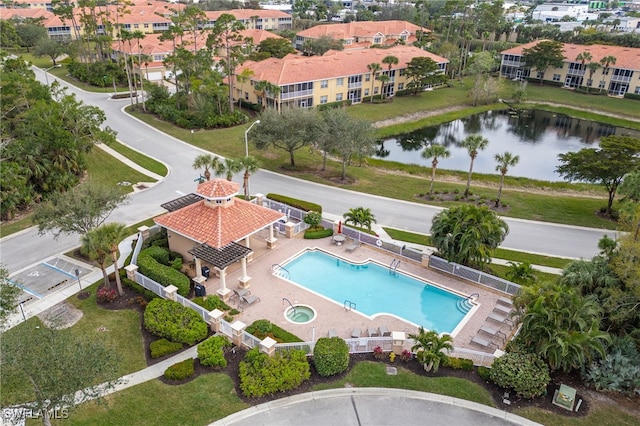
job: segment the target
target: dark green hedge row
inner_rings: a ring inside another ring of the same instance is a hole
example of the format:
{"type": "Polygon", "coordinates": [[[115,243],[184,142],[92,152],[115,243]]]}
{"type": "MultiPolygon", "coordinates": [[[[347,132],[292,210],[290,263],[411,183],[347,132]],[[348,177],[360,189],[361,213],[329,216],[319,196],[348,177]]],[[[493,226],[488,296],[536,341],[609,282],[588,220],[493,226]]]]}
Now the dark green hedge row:
{"type": "Polygon", "coordinates": [[[152,246],[141,251],[138,257],[137,264],[140,273],[166,287],[170,285],[175,285],[178,289],[178,293],[186,298],[190,290],[190,278],[173,268],[156,260],[159,259],[166,260],[167,264],[169,261],[169,251],[160,247],[152,246]]]}
{"type": "Polygon", "coordinates": [[[319,111],[324,111],[326,110],[349,106],[352,104],[352,100],[342,100],[344,101],[339,101],[330,103],[322,104],[318,105],[317,108],[319,111]]]}
{"type": "Polygon", "coordinates": [[[286,343],[303,342],[303,340],[265,319],[256,321],[247,327],[245,331],[262,340],[266,337],[271,337],[279,343],[286,343]]]}
{"type": "Polygon", "coordinates": [[[228,364],[224,356],[224,349],[231,346],[231,344],[225,336],[221,335],[216,335],[199,344],[197,349],[200,362],[202,366],[219,367],[224,368],[228,364]]]}
{"type": "Polygon", "coordinates": [[[295,350],[276,354],[272,357],[260,352],[257,347],[249,351],[239,366],[240,388],[246,397],[260,397],[297,388],[310,377],[310,367],[306,355],[303,351],[295,350]]]}
{"type": "Polygon", "coordinates": [[[143,241],[142,250],[152,246],[158,246],[163,247],[168,249],[168,240],[167,233],[166,229],[162,228],[161,230],[155,233],[148,238],[143,241]]]}
{"type": "Polygon", "coordinates": [[[197,312],[189,308],[185,307],[174,301],[157,298],[149,302],[144,313],[144,324],[146,329],[152,333],[161,337],[164,337],[172,341],[192,345],[206,338],[208,334],[208,327],[205,321],[199,316],[197,312]]]}
{"type": "Polygon", "coordinates": [[[475,368],[472,360],[468,359],[451,357],[447,357],[442,365],[448,367],[455,369],[461,369],[467,371],[471,371],[475,368]]]}
{"type": "Polygon", "coordinates": [[[196,297],[191,301],[193,302],[209,311],[216,309],[223,311],[227,311],[231,310],[231,307],[225,303],[222,299],[215,295],[210,295],[203,297],[196,297]]]}
{"type": "Polygon", "coordinates": [[[630,93],[626,93],[624,96],[625,99],[640,100],[640,94],[630,93]]]}
{"type": "Polygon", "coordinates": [[[166,338],[162,338],[155,341],[150,344],[150,353],[152,358],[157,358],[180,351],[183,347],[182,343],[168,341],[166,338]]]}
{"type": "Polygon", "coordinates": [[[279,202],[284,203],[288,205],[305,211],[314,211],[322,213],[322,208],[320,205],[302,200],[297,199],[278,194],[270,193],[265,196],[269,199],[279,202]]]}
{"type": "Polygon", "coordinates": [[[192,358],[187,359],[187,360],[174,364],[166,369],[164,373],[164,377],[170,380],[181,380],[193,376],[195,373],[194,359],[192,358]]]}
{"type": "Polygon", "coordinates": [[[324,229],[320,230],[311,230],[311,228],[310,228],[305,231],[304,235],[304,239],[319,239],[329,237],[333,235],[333,229],[329,228],[324,229]]]}
{"type": "Polygon", "coordinates": [[[325,377],[342,373],[348,368],[349,362],[349,348],[345,341],[337,336],[330,338],[320,338],[316,343],[313,354],[315,367],[318,374],[325,377]]]}

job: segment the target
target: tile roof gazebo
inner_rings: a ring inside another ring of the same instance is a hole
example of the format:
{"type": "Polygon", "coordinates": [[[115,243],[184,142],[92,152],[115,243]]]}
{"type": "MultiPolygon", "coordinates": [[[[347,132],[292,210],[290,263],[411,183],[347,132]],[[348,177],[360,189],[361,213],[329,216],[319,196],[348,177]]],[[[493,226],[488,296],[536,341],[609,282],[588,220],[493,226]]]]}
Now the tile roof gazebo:
{"type": "Polygon", "coordinates": [[[220,288],[217,292],[224,300],[228,300],[231,290],[226,287],[225,270],[229,266],[240,260],[242,268],[242,275],[239,279],[240,287],[249,287],[250,278],[247,274],[247,261],[253,252],[250,247],[250,236],[267,227],[269,228],[268,248],[274,248],[277,240],[274,236],[273,224],[287,217],[281,213],[236,197],[239,191],[240,184],[222,179],[214,179],[199,184],[195,194],[189,194],[161,205],[170,212],[154,219],[155,223],[167,230],[170,250],[180,253],[186,258],[193,256],[196,263],[196,282],[201,283],[207,278],[202,276],[202,261],[219,271],[220,279],[220,288]]]}

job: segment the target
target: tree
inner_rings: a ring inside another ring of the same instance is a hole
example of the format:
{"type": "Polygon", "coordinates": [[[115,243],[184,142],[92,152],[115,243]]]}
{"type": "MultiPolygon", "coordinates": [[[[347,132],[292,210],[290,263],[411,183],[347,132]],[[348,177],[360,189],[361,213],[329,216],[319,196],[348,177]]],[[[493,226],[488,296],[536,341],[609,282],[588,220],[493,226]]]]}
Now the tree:
{"type": "Polygon", "coordinates": [[[617,189],[627,173],[640,171],[640,139],[627,136],[609,136],[601,138],[600,148],[584,148],[576,152],[569,152],[558,156],[561,163],[556,170],[566,181],[583,181],[591,183],[598,183],[605,187],[608,193],[607,214],[611,215],[613,204],[617,189]]]}
{"type": "Polygon", "coordinates": [[[504,182],[504,178],[509,168],[514,166],[518,163],[519,159],[519,155],[514,155],[507,151],[505,151],[504,154],[496,154],[494,158],[497,163],[496,167],[496,171],[500,172],[501,176],[499,188],[498,195],[495,202],[495,208],[499,207],[500,200],[504,182]]]}
{"type": "Polygon", "coordinates": [[[241,169],[244,169],[243,180],[244,195],[246,200],[249,200],[250,191],[249,190],[249,180],[250,174],[252,174],[259,170],[260,166],[259,162],[255,157],[251,156],[247,156],[239,160],[239,165],[241,169]]]}
{"type": "Polygon", "coordinates": [[[412,347],[411,350],[416,352],[416,358],[418,362],[422,364],[425,371],[429,372],[433,369],[434,374],[438,371],[440,364],[448,359],[447,353],[453,350],[453,338],[448,334],[444,334],[440,336],[434,331],[426,331],[421,325],[418,334],[409,334],[409,338],[413,339],[415,343],[412,347]]]}
{"type": "Polygon", "coordinates": [[[219,157],[209,153],[198,155],[194,160],[192,166],[196,171],[204,167],[204,177],[208,182],[211,177],[211,170],[216,170],[220,164],[220,160],[219,157]]]}
{"type": "Polygon", "coordinates": [[[469,266],[477,266],[481,267],[491,261],[492,250],[496,248],[502,243],[508,232],[508,225],[493,212],[485,206],[478,207],[474,205],[462,205],[444,210],[434,216],[431,228],[431,238],[440,255],[449,261],[469,266]]]}
{"type": "Polygon", "coordinates": [[[540,76],[539,79],[540,85],[542,85],[544,75],[549,67],[562,68],[564,62],[563,45],[561,42],[555,41],[541,41],[531,48],[523,49],[523,53],[522,56],[524,60],[525,66],[538,71],[540,76]]]}
{"type": "Polygon", "coordinates": [[[9,317],[16,309],[18,299],[22,291],[19,287],[9,280],[9,272],[4,265],[0,264],[0,331],[4,328],[9,317]]]}
{"type": "Polygon", "coordinates": [[[21,41],[20,45],[26,48],[28,53],[31,48],[35,46],[42,40],[48,37],[47,32],[43,25],[38,24],[34,22],[28,22],[16,26],[16,31],[19,36],[21,41]]]}
{"type": "Polygon", "coordinates": [[[279,38],[269,38],[260,42],[256,50],[261,53],[268,53],[272,57],[279,58],[283,58],[289,54],[295,54],[296,52],[291,43],[290,40],[279,38]]]}
{"type": "Polygon", "coordinates": [[[398,65],[399,61],[399,60],[396,56],[392,55],[387,55],[382,59],[382,63],[387,65],[388,69],[386,76],[388,77],[388,81],[384,82],[382,90],[383,96],[384,98],[386,84],[387,84],[392,81],[391,70],[394,65],[398,65]]]}
{"type": "Polygon", "coordinates": [[[588,85],[587,92],[589,92],[591,87],[593,84],[593,76],[595,73],[601,66],[598,62],[591,62],[587,64],[587,68],[589,73],[588,85]]]}
{"type": "Polygon", "coordinates": [[[365,228],[370,231],[373,223],[377,222],[376,221],[375,217],[369,208],[358,207],[356,208],[350,208],[348,212],[343,215],[345,219],[344,223],[347,224],[351,223],[356,226],[361,228],[365,228]]]}
{"type": "Polygon", "coordinates": [[[110,247],[107,242],[102,239],[102,234],[99,230],[99,228],[95,228],[81,236],[81,252],[86,255],[92,260],[96,261],[101,270],[103,275],[104,285],[107,289],[111,287],[109,276],[107,270],[107,261],[109,257],[110,247]]]}
{"type": "Polygon", "coordinates": [[[119,250],[118,246],[127,236],[126,224],[112,222],[114,223],[111,223],[104,224],[94,230],[97,240],[104,244],[108,248],[112,258],[111,259],[114,266],[114,273],[118,292],[121,296],[124,294],[120,278],[118,262],[119,250]]]}
{"type": "Polygon", "coordinates": [[[20,401],[13,407],[27,409],[42,415],[44,425],[51,425],[49,410],[58,410],[71,411],[84,402],[97,399],[120,383],[119,379],[113,379],[117,373],[118,364],[116,351],[106,346],[103,340],[86,333],[81,336],[66,329],[60,330],[46,327],[30,320],[18,329],[12,329],[2,335],[0,356],[2,368],[2,380],[22,381],[32,388],[31,401],[20,401]],[[101,386],[94,386],[102,381],[101,386]]]}
{"type": "Polygon", "coordinates": [[[506,273],[506,278],[513,282],[517,284],[524,285],[529,285],[536,281],[537,278],[535,274],[535,270],[529,262],[524,262],[520,263],[509,261],[507,264],[509,268],[506,273]]]}
{"type": "Polygon", "coordinates": [[[429,144],[422,153],[422,157],[426,159],[432,158],[432,168],[430,188],[430,197],[434,196],[433,195],[433,187],[436,173],[436,169],[438,164],[438,158],[446,158],[450,157],[450,151],[442,145],[436,144],[429,144]]]}
{"type": "Polygon", "coordinates": [[[445,77],[437,63],[429,57],[414,57],[407,65],[405,73],[407,77],[410,81],[407,87],[413,89],[414,94],[417,94],[418,90],[428,86],[444,82],[445,77]]]}
{"type": "Polygon", "coordinates": [[[51,39],[47,37],[40,40],[35,47],[34,52],[34,56],[39,57],[48,56],[52,61],[53,66],[57,66],[57,58],[66,52],[67,48],[66,45],[59,41],[51,39]]]}
{"type": "Polygon", "coordinates": [[[294,155],[295,151],[310,145],[313,140],[315,140],[322,127],[322,121],[317,110],[313,109],[295,108],[284,109],[280,115],[275,111],[268,109],[263,112],[260,117],[261,123],[252,133],[255,144],[258,149],[262,149],[272,145],[277,148],[282,149],[289,153],[290,163],[291,168],[295,168],[295,162],[294,155]]]}
{"type": "Polygon", "coordinates": [[[232,180],[234,174],[240,171],[242,167],[238,159],[226,158],[223,162],[219,162],[214,171],[216,176],[224,176],[228,181],[232,180]]]}
{"type": "Polygon", "coordinates": [[[372,63],[367,65],[367,68],[371,74],[371,85],[370,98],[370,102],[373,102],[374,91],[374,87],[377,73],[381,70],[381,65],[377,63],[372,63]]]}
{"type": "Polygon", "coordinates": [[[484,150],[490,141],[480,135],[476,134],[474,135],[469,135],[462,143],[462,147],[466,148],[471,160],[468,175],[464,196],[468,197],[469,193],[474,161],[478,154],[478,150],[484,150]]]}
{"type": "Polygon", "coordinates": [[[623,179],[623,180],[618,189],[618,191],[624,198],[622,199],[635,203],[640,203],[640,171],[636,171],[626,174],[623,179]]]}
{"type": "Polygon", "coordinates": [[[126,196],[118,187],[106,187],[88,182],[66,192],[53,194],[49,200],[37,206],[34,212],[33,219],[34,223],[38,225],[40,235],[52,230],[56,239],[61,233],[70,234],[74,233],[84,234],[101,225],[114,209],[125,202],[126,196]]]}
{"type": "Polygon", "coordinates": [[[304,43],[302,48],[303,52],[309,56],[321,56],[325,53],[330,50],[336,50],[340,51],[344,49],[343,40],[339,40],[333,39],[330,35],[326,35],[320,37],[316,39],[307,39],[304,43]]]}

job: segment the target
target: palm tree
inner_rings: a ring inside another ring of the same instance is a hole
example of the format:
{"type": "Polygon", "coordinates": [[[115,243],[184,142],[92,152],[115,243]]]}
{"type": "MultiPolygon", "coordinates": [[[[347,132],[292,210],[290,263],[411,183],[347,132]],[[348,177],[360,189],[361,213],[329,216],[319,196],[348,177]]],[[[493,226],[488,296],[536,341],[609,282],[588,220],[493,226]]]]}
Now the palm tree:
{"type": "Polygon", "coordinates": [[[192,165],[193,168],[197,170],[204,168],[204,176],[207,181],[209,181],[211,177],[211,169],[215,170],[219,166],[220,162],[219,158],[209,153],[201,154],[196,157],[192,165]]]}
{"type": "Polygon", "coordinates": [[[242,169],[244,169],[243,184],[245,200],[249,200],[249,180],[250,174],[255,173],[260,167],[258,162],[256,158],[252,156],[248,156],[239,160],[239,164],[242,169]]]}
{"type": "Polygon", "coordinates": [[[494,158],[498,164],[496,166],[496,171],[499,171],[501,174],[499,189],[497,198],[495,202],[496,209],[499,205],[504,182],[504,179],[509,167],[513,167],[518,163],[519,159],[519,155],[514,155],[507,151],[503,154],[495,154],[494,158]]]}
{"type": "Polygon", "coordinates": [[[229,158],[225,158],[224,162],[218,162],[214,170],[216,176],[225,176],[228,181],[232,180],[234,174],[242,170],[242,166],[239,160],[229,158]]]}
{"type": "Polygon", "coordinates": [[[615,65],[617,60],[616,56],[609,55],[602,58],[601,57],[600,64],[602,65],[603,69],[603,75],[608,74],[610,65],[615,65]]]}
{"type": "Polygon", "coordinates": [[[108,256],[111,248],[101,240],[101,232],[96,230],[99,228],[95,228],[81,236],[81,252],[86,255],[91,259],[96,261],[102,272],[104,281],[104,285],[107,289],[111,287],[111,283],[106,269],[108,256]]]}
{"type": "Polygon", "coordinates": [[[387,55],[382,59],[382,63],[387,65],[388,67],[388,75],[387,73],[389,80],[387,81],[392,81],[391,72],[393,66],[398,64],[399,60],[396,56],[392,55],[387,55]]]}
{"type": "Polygon", "coordinates": [[[428,372],[433,369],[434,374],[438,371],[440,364],[445,361],[448,357],[447,353],[453,350],[453,340],[451,336],[447,334],[439,335],[434,331],[427,331],[420,326],[418,334],[409,334],[409,338],[413,339],[416,343],[412,346],[411,350],[416,352],[416,358],[418,362],[422,364],[424,369],[428,372]]]}
{"type": "MultiPolygon", "coordinates": [[[[144,84],[143,82],[144,78],[142,74],[142,64],[143,60],[142,55],[143,57],[141,46],[141,40],[147,36],[141,30],[136,30],[132,32],[132,37],[137,40],[138,53],[137,51],[138,65],[138,69],[140,81],[140,87],[141,93],[145,92],[144,91],[144,84]]],[[[144,100],[144,94],[142,94],[143,99],[143,110],[146,111],[144,100]]]]}
{"type": "Polygon", "coordinates": [[[589,72],[589,79],[588,83],[587,92],[589,92],[591,87],[593,83],[593,76],[598,69],[602,67],[601,66],[598,62],[589,62],[591,63],[587,64],[587,68],[589,72]]]}
{"type": "Polygon", "coordinates": [[[118,246],[119,243],[126,238],[127,234],[126,225],[114,222],[105,224],[104,224],[90,231],[91,236],[87,238],[87,243],[91,243],[92,247],[100,249],[110,253],[114,267],[114,271],[118,292],[121,296],[124,294],[119,273],[118,260],[119,251],[118,246]]]}
{"type": "Polygon", "coordinates": [[[370,73],[371,71],[371,87],[370,98],[370,102],[373,102],[374,88],[375,81],[376,77],[376,75],[381,69],[381,65],[377,63],[372,63],[366,66],[370,73]]]}
{"type": "Polygon", "coordinates": [[[520,263],[509,261],[507,264],[509,269],[506,273],[506,277],[511,281],[517,284],[524,285],[529,285],[536,281],[537,278],[535,274],[535,270],[529,262],[524,262],[520,263]]]}
{"type": "Polygon", "coordinates": [[[465,198],[468,197],[473,169],[474,161],[478,154],[478,150],[484,150],[490,141],[480,135],[476,134],[468,136],[462,143],[462,146],[467,149],[469,155],[471,159],[466,188],[464,194],[465,198]]]}
{"type": "Polygon", "coordinates": [[[438,165],[438,158],[448,158],[450,155],[450,151],[446,149],[443,145],[435,144],[431,144],[427,147],[426,147],[421,156],[426,159],[433,158],[432,163],[432,170],[430,188],[430,197],[434,196],[433,195],[433,188],[437,165],[438,165]]]}
{"type": "Polygon", "coordinates": [[[345,219],[344,223],[347,224],[351,223],[362,228],[366,228],[370,231],[373,223],[377,222],[376,221],[374,216],[369,208],[358,207],[349,209],[349,211],[344,214],[345,219]]]}
{"type": "Polygon", "coordinates": [[[385,98],[385,94],[384,89],[385,88],[387,84],[391,79],[388,75],[382,74],[377,77],[377,78],[381,83],[381,98],[383,99],[385,98]]]}

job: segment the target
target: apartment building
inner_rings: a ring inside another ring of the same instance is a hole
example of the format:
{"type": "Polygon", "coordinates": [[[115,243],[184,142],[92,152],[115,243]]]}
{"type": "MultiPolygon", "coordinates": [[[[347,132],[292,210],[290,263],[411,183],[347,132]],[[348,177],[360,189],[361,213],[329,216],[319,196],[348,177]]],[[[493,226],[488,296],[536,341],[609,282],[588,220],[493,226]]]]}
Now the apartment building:
{"type": "Polygon", "coordinates": [[[618,46],[600,45],[587,45],[563,44],[564,63],[562,68],[550,68],[543,72],[524,67],[523,50],[531,48],[543,40],[539,40],[510,49],[501,52],[501,75],[506,78],[515,79],[533,78],[562,83],[565,88],[587,87],[602,90],[613,96],[622,96],[626,93],[640,94],[640,48],[631,48],[618,46]],[[576,58],[583,53],[591,54],[591,59],[584,62],[576,58]],[[589,68],[589,63],[596,63],[601,65],[594,69],[589,68]]]}
{"type": "Polygon", "coordinates": [[[232,15],[245,26],[246,29],[271,30],[283,30],[292,28],[292,16],[284,12],[276,10],[233,9],[225,11],[209,11],[205,12],[207,16],[208,20],[204,27],[212,27],[222,14],[228,14],[232,15]]]}
{"type": "Polygon", "coordinates": [[[237,68],[236,75],[247,69],[254,73],[248,82],[236,82],[234,89],[234,99],[278,109],[290,107],[308,108],[324,104],[349,100],[353,103],[360,103],[370,96],[383,94],[387,97],[391,97],[398,91],[406,89],[409,82],[405,73],[407,65],[414,57],[428,57],[438,63],[443,73],[449,60],[413,46],[398,45],[387,49],[369,49],[350,51],[330,51],[322,56],[307,57],[295,55],[289,55],[282,59],[273,58],[258,62],[248,62],[237,68]],[[266,81],[279,88],[279,94],[259,89],[260,85],[256,86],[260,81],[266,81]],[[388,54],[398,58],[398,64],[389,67],[381,62],[388,54]],[[367,67],[373,63],[380,64],[381,69],[374,77],[367,67]],[[389,82],[385,84],[376,78],[379,74],[389,76],[389,82]]]}

